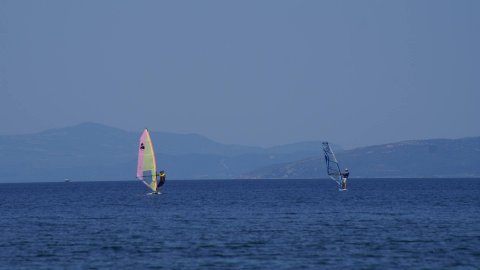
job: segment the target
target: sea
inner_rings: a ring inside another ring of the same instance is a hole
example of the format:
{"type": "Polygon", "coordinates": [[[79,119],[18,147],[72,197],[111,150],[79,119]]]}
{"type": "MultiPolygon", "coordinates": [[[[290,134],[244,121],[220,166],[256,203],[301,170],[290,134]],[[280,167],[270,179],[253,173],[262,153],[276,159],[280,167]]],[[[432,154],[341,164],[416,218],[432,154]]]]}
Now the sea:
{"type": "Polygon", "coordinates": [[[340,192],[332,180],[168,180],[161,195],[147,195],[147,188],[139,181],[25,183],[0,184],[0,269],[480,269],[480,179],[353,179],[349,180],[348,191],[340,192]]]}

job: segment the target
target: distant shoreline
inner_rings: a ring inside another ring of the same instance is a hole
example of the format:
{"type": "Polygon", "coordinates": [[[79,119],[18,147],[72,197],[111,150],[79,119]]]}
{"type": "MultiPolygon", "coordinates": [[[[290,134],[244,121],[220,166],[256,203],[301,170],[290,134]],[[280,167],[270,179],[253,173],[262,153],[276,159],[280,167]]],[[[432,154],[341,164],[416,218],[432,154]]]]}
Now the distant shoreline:
{"type": "MultiPolygon", "coordinates": [[[[236,178],[234,179],[171,179],[167,181],[176,182],[184,182],[219,181],[226,181],[224,182],[233,181],[299,181],[316,181],[314,180],[323,181],[333,181],[328,178],[297,178],[293,179],[287,178],[261,178],[263,179],[245,178],[240,179],[236,178]]],[[[351,182],[360,183],[364,180],[371,180],[392,181],[420,179],[428,181],[445,180],[480,180],[480,177],[430,177],[426,178],[418,177],[393,177],[389,178],[381,177],[376,178],[374,177],[365,177],[363,178],[349,178],[350,184],[351,182]]],[[[136,182],[136,180],[79,180],[71,181],[60,180],[56,181],[44,181],[22,182],[0,182],[0,186],[2,184],[53,184],[51,183],[61,184],[61,183],[65,184],[88,183],[117,182],[123,182],[127,183],[132,182],[136,182]]]]}

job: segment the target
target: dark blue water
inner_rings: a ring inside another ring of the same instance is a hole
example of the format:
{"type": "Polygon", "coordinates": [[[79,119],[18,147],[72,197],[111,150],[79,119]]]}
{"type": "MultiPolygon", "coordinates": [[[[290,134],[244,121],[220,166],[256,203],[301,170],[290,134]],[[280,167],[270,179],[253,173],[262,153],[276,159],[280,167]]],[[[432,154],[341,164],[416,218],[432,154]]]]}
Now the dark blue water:
{"type": "Polygon", "coordinates": [[[480,180],[469,179],[420,180],[360,180],[352,179],[347,192],[339,192],[330,180],[258,180],[228,181],[168,181],[163,195],[147,196],[145,186],[138,182],[108,182],[9,184],[0,184],[0,269],[96,269],[100,268],[141,269],[480,269],[480,180]]]}

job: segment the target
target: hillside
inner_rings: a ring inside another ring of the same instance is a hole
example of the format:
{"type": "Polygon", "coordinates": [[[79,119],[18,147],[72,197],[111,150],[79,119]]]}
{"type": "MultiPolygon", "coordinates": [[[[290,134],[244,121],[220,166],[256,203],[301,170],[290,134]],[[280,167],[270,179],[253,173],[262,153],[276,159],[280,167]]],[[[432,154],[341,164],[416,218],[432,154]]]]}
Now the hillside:
{"type": "MultiPolygon", "coordinates": [[[[94,123],[85,123],[74,126],[49,130],[33,134],[0,136],[0,182],[62,181],[67,178],[74,181],[133,180],[135,175],[138,141],[141,132],[131,132],[94,123]]],[[[243,178],[326,178],[325,166],[323,158],[321,141],[302,142],[266,148],[237,145],[221,144],[197,134],[181,134],[151,131],[159,169],[165,169],[169,179],[218,179],[243,178]]],[[[480,137],[451,140],[443,139],[410,141],[365,147],[344,151],[339,146],[333,145],[342,166],[347,166],[352,173],[350,177],[480,177],[480,137]]]]}
{"type": "MultiPolygon", "coordinates": [[[[351,173],[351,177],[391,177],[395,178],[406,177],[480,177],[480,137],[449,140],[447,139],[417,140],[365,147],[350,150],[337,153],[337,157],[342,167],[348,167],[351,173]]],[[[298,161],[272,165],[257,169],[241,176],[244,178],[326,178],[325,162],[323,156],[312,157],[298,161]]]]}
{"type": "MultiPolygon", "coordinates": [[[[74,126],[49,130],[33,134],[19,135],[0,135],[0,182],[61,181],[65,179],[80,180],[125,180],[134,179],[136,167],[137,149],[138,140],[141,132],[130,132],[94,123],[85,123],[74,126]]],[[[232,178],[256,168],[282,162],[292,161],[316,155],[321,151],[321,142],[307,142],[267,148],[222,144],[196,134],[181,134],[151,131],[151,135],[157,155],[158,167],[167,170],[169,179],[209,179],[232,178]]]]}

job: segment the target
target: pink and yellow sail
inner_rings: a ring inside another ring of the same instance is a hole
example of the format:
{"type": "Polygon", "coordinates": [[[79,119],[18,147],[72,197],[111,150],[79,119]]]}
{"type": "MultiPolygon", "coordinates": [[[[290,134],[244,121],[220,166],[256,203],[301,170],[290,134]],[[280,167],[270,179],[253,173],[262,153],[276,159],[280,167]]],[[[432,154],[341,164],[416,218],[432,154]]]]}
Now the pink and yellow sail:
{"type": "Polygon", "coordinates": [[[156,169],[156,163],[154,150],[149,132],[146,128],[141,135],[139,144],[138,149],[137,178],[143,182],[148,186],[155,192],[157,188],[156,169]]]}

